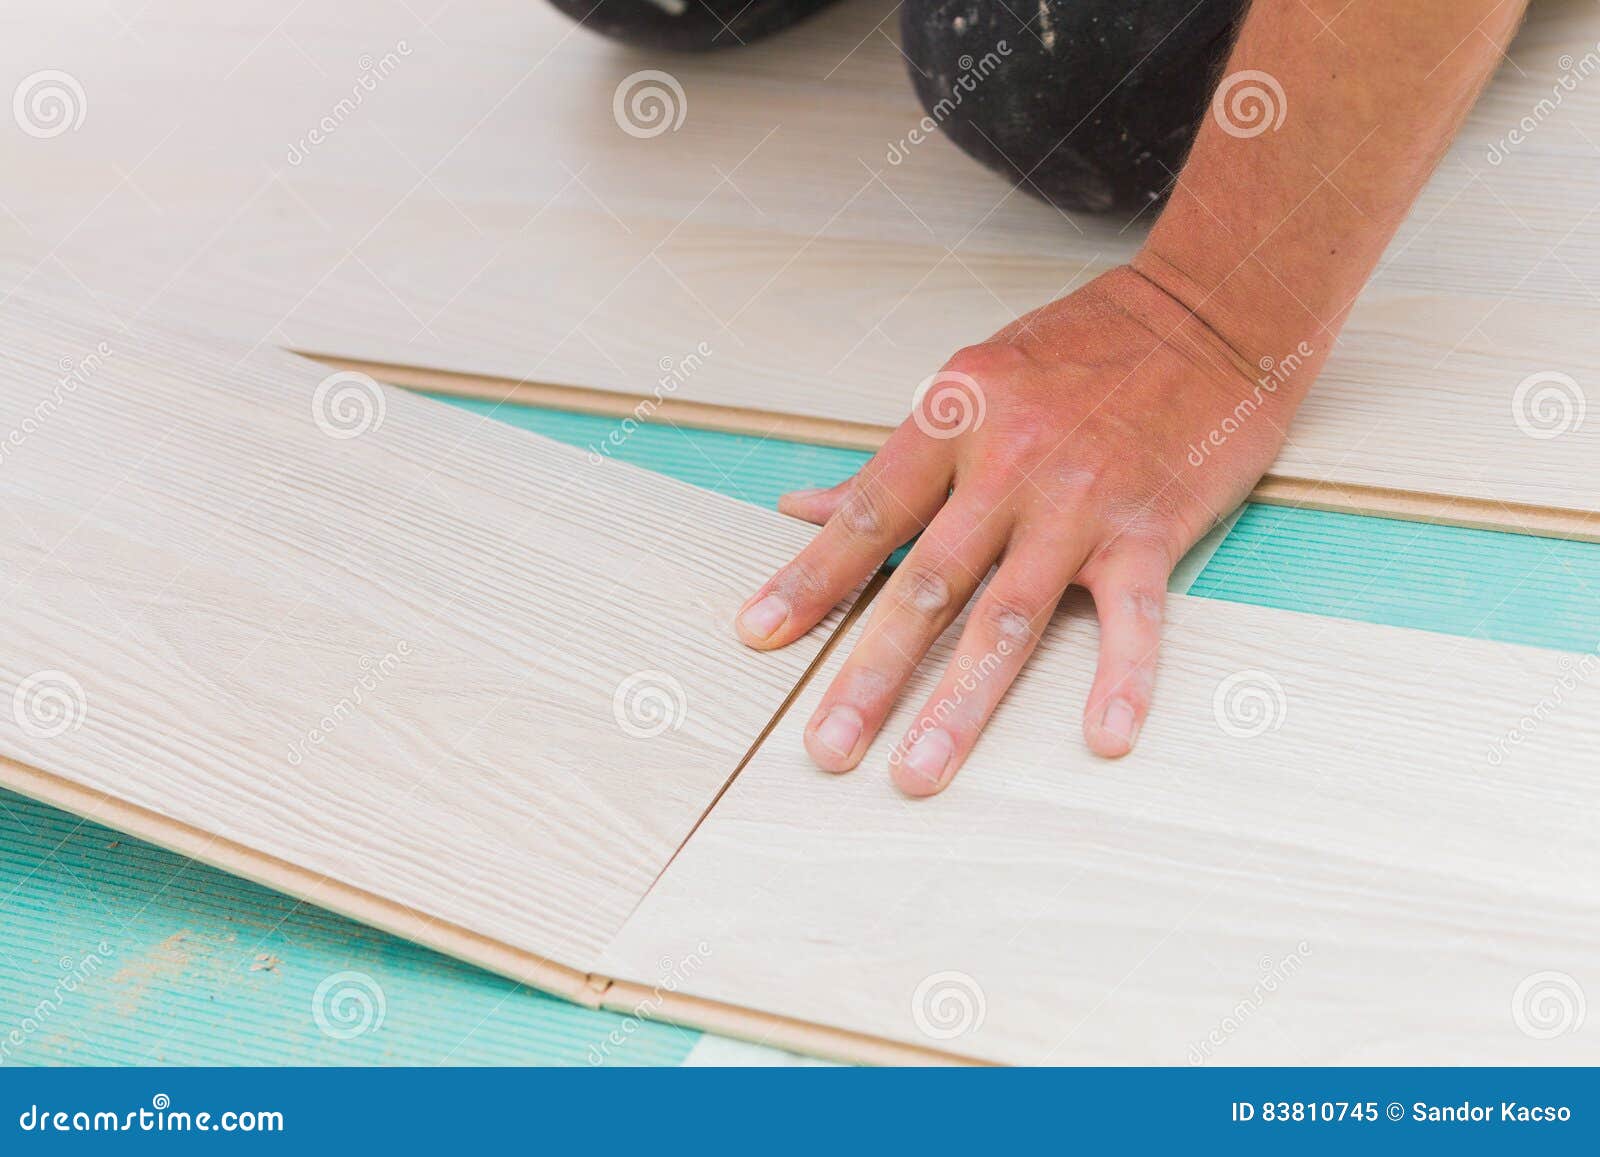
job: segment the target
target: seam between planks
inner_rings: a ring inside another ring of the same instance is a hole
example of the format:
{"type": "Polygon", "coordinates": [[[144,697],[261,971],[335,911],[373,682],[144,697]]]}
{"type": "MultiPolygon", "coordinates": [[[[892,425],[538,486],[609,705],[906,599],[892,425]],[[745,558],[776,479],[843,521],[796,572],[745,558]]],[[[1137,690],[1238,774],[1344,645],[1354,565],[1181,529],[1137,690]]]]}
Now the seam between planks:
{"type": "Polygon", "coordinates": [[[618,929],[625,927],[652,893],[663,877],[742,773],[835,648],[848,633],[887,581],[889,570],[881,567],[868,581],[814,657],[797,679],[693,825],[634,904],[618,929]]]}
{"type": "Polygon", "coordinates": [[[865,1065],[997,1067],[995,1063],[974,1057],[831,1026],[636,983],[594,976],[603,1010],[643,1019],[651,1019],[835,1061],[865,1065]]]}
{"type": "MultiPolygon", "coordinates": [[[[342,357],[309,351],[290,351],[334,368],[364,373],[396,386],[466,398],[550,408],[580,413],[864,451],[875,452],[892,432],[892,427],[671,398],[661,399],[618,391],[546,383],[342,357]]],[[[1260,503],[1578,541],[1600,543],[1600,512],[1319,480],[1295,476],[1267,474],[1248,498],[1260,503]]]]}

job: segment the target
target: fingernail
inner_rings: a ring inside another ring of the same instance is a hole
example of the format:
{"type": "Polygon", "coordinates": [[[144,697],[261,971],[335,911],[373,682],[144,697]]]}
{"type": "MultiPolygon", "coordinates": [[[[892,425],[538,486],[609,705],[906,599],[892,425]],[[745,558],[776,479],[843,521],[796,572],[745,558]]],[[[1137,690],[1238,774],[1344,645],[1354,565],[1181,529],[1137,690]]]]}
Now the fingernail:
{"type": "Polygon", "coordinates": [[[944,729],[932,729],[921,735],[907,752],[903,760],[904,765],[910,773],[932,784],[941,784],[954,753],[954,742],[944,729]]]}
{"type": "Polygon", "coordinates": [[[824,492],[820,489],[816,488],[808,488],[788,492],[784,497],[793,500],[806,500],[824,492]]]}
{"type": "Polygon", "coordinates": [[[789,604],[780,596],[773,594],[765,597],[745,610],[739,618],[740,625],[746,633],[755,638],[765,640],[780,628],[789,616],[789,604]]]}
{"type": "Polygon", "coordinates": [[[863,721],[858,711],[848,706],[833,707],[815,729],[815,736],[821,744],[837,754],[846,755],[853,750],[863,730],[863,721]]]}
{"type": "Polygon", "coordinates": [[[1130,703],[1122,699],[1114,699],[1108,705],[1102,718],[1102,729],[1123,740],[1131,747],[1137,735],[1138,729],[1135,710],[1130,703]]]}

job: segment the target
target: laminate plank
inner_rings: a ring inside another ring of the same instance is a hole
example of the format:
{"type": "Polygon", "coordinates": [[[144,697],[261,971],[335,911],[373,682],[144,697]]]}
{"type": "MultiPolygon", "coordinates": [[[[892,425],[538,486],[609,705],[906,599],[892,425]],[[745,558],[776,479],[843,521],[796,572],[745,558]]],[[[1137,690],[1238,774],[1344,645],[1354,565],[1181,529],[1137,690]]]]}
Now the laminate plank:
{"type": "Polygon", "coordinates": [[[842,642],[604,955],[602,971],[631,978],[695,952],[683,998],[980,1059],[1026,1063],[1169,1064],[1319,1064],[1596,1063],[1600,1029],[1580,1012],[1600,972],[1600,796],[1596,789],[1600,660],[1594,654],[1545,651],[1173,595],[1154,711],[1132,756],[1099,762],[1082,747],[1077,718],[1093,674],[1092,618],[1083,602],[1065,607],[963,770],[943,796],[912,802],[891,788],[883,764],[952,651],[947,634],[857,772],[834,778],[809,766],[798,733],[846,649],[842,642]]]}
{"type": "Polygon", "coordinates": [[[348,379],[274,349],[203,345],[17,293],[0,316],[0,511],[0,622],[8,642],[0,655],[0,762],[10,786],[138,832],[348,911],[388,903],[387,924],[495,967],[520,952],[582,973],[686,836],[805,670],[830,624],[789,652],[760,656],[737,643],[728,624],[739,603],[811,533],[793,521],[404,392],[348,379]]]}
{"type": "MultiPolygon", "coordinates": [[[[0,250],[72,276],[123,312],[322,354],[569,387],[647,394],[704,348],[668,400],[864,427],[892,427],[906,414],[914,388],[947,354],[1129,256],[1145,223],[1066,217],[1007,188],[936,135],[891,164],[890,151],[922,117],[895,46],[891,0],[855,0],[749,49],[691,58],[630,51],[578,29],[536,0],[501,0],[423,17],[406,4],[361,0],[328,12],[157,0],[122,28],[87,0],[28,0],[1,18],[0,73],[21,78],[54,68],[82,88],[83,123],[54,137],[0,133],[0,165],[29,179],[10,184],[0,216],[0,250]],[[652,137],[631,135],[614,116],[613,96],[630,75],[665,68],[683,90],[681,126],[652,137]]],[[[1600,373],[1592,268],[1600,264],[1600,232],[1586,226],[1600,181],[1600,96],[1582,79],[1600,41],[1600,14],[1580,0],[1536,4],[1527,26],[1363,295],[1273,474],[1301,485],[1329,481],[1328,505],[1369,510],[1359,487],[1470,498],[1476,506],[1438,508],[1438,518],[1532,526],[1528,508],[1600,512],[1600,422],[1583,419],[1600,373]],[[1512,144],[1506,134],[1527,117],[1537,125],[1512,144]]],[[[751,416],[749,430],[766,433],[776,420],[751,416]]]]}

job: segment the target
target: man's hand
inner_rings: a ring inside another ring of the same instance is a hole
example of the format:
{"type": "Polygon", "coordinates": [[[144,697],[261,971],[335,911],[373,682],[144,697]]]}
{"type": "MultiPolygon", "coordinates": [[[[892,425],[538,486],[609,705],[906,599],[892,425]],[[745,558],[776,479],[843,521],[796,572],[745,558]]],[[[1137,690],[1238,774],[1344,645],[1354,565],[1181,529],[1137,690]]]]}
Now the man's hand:
{"type": "Polygon", "coordinates": [[[1019,320],[987,342],[958,352],[917,396],[915,410],[857,476],[830,490],[786,495],[780,510],[825,525],[815,540],[745,605],[737,624],[743,640],[760,649],[785,645],[805,633],[910,537],[922,535],[877,598],[866,631],[807,726],[804,742],[818,766],[839,773],[855,767],[928,647],[977,593],[955,660],[891,758],[893,779],[909,795],[941,791],[962,764],[1070,583],[1092,592],[1101,626],[1099,670],[1084,715],[1084,736],[1097,754],[1116,757],[1130,750],[1151,703],[1166,581],[1175,563],[1210,527],[1242,501],[1275,455],[1294,403],[1276,378],[1294,369],[1247,373],[1238,355],[1172,298],[1133,269],[1122,268],[1019,320]],[[998,559],[998,571],[979,595],[980,584],[998,559]]]}
{"type": "Polygon", "coordinates": [[[1085,735],[1095,752],[1115,756],[1130,750],[1150,703],[1165,581],[1175,561],[1211,524],[1243,499],[1270,462],[1362,285],[1509,42],[1528,0],[1257,0],[1249,8],[1213,103],[1160,217],[1134,261],[955,356],[878,455],[854,480],[827,492],[787,496],[783,509],[826,524],[817,539],[743,608],[738,630],[753,647],[780,647],[805,632],[903,541],[924,534],[877,601],[869,628],[807,728],[806,744],[819,765],[840,772],[856,765],[912,669],[999,561],[960,642],[958,657],[929,702],[952,706],[919,722],[891,760],[896,781],[909,794],[930,795],[948,783],[1028,655],[1064,589],[1074,582],[1091,590],[1101,622],[1101,661],[1085,714],[1085,735]]]}

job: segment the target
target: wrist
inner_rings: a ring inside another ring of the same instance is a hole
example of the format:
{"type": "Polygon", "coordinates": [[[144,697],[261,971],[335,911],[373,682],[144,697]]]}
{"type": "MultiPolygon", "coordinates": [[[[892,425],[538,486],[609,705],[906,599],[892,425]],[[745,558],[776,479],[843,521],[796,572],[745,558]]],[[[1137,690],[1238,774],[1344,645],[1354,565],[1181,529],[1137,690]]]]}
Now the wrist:
{"type": "Polygon", "coordinates": [[[1229,350],[1234,364],[1253,382],[1280,366],[1293,365],[1303,384],[1294,394],[1302,394],[1328,355],[1339,328],[1337,324],[1326,324],[1280,286],[1261,287],[1239,269],[1217,275],[1205,263],[1174,252],[1153,235],[1128,264],[1133,271],[1183,308],[1229,350]]]}
{"type": "Polygon", "coordinates": [[[1205,296],[1177,270],[1141,251],[1134,261],[1105,276],[1113,295],[1126,312],[1136,315],[1162,342],[1184,354],[1191,365],[1204,372],[1229,400],[1252,395],[1259,402],[1273,396],[1287,407],[1282,418],[1285,422],[1311,385],[1327,354],[1319,345],[1287,326],[1282,333],[1263,326],[1247,333],[1217,324],[1218,313],[1206,307],[1205,296]]]}

